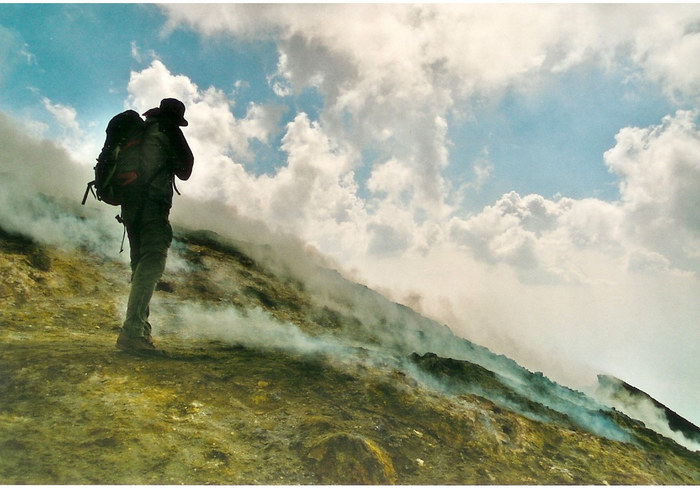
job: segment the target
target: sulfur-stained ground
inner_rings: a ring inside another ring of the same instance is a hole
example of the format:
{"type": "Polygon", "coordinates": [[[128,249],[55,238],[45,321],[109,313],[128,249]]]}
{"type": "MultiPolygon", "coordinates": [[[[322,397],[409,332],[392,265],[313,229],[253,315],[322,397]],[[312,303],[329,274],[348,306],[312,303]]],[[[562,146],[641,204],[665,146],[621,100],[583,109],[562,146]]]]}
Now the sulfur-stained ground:
{"type": "MultiPolygon", "coordinates": [[[[618,442],[595,436],[563,420],[547,424],[529,419],[477,395],[445,395],[420,385],[391,364],[339,363],[324,354],[306,354],[163,334],[157,336],[159,346],[168,351],[167,357],[139,358],[119,351],[114,347],[129,281],[127,266],[83,251],[62,251],[41,247],[17,236],[0,236],[0,484],[593,484],[700,484],[700,454],[689,452],[622,416],[614,419],[635,434],[633,442],[618,442]]],[[[310,331],[343,319],[337,311],[315,307],[300,284],[281,280],[242,252],[211,247],[210,242],[182,239],[180,254],[193,266],[167,275],[158,294],[163,305],[180,301],[225,302],[243,310],[257,305],[282,320],[310,331]]]]}

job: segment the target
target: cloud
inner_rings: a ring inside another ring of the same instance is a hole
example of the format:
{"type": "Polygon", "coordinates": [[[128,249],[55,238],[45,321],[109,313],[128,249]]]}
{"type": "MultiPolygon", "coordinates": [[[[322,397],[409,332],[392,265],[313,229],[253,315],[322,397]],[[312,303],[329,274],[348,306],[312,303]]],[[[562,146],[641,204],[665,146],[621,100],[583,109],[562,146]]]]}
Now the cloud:
{"type": "MultiPolygon", "coordinates": [[[[390,5],[220,5],[205,9],[175,4],[164,6],[170,30],[186,24],[206,36],[232,36],[253,39],[276,39],[279,53],[278,71],[270,76],[276,85],[285,87],[280,97],[314,86],[325,98],[318,127],[335,143],[352,145],[356,150],[373,149],[379,156],[366,189],[385,192],[390,199],[401,193],[405,207],[410,209],[416,228],[428,217],[436,222],[455,210],[453,190],[444,177],[450,150],[446,121],[451,111],[468,112],[471,97],[496,95],[510,87],[519,90],[535,90],[547,76],[584,63],[599,63],[610,69],[617,66],[662,85],[667,92],[693,101],[699,93],[692,81],[700,79],[682,66],[695,66],[695,47],[700,10],[695,6],[684,6],[677,9],[646,5],[390,5]]],[[[528,254],[528,234],[516,234],[517,249],[501,249],[514,259],[519,251],[528,254]]],[[[477,184],[488,176],[488,166],[476,160],[477,184]]]]}
{"type": "Polygon", "coordinates": [[[282,106],[264,106],[253,103],[251,103],[248,108],[245,118],[239,122],[241,130],[247,139],[256,139],[261,142],[266,143],[270,141],[270,136],[276,132],[281,118],[282,106]]]}
{"type": "Polygon", "coordinates": [[[60,140],[80,138],[83,134],[77,121],[77,111],[72,107],[53,102],[44,96],[42,103],[44,107],[55,119],[58,123],[59,127],[62,131],[60,140]]]}
{"type": "Polygon", "coordinates": [[[700,152],[700,133],[695,123],[697,112],[679,111],[675,115],[665,117],[661,124],[646,128],[626,127],[616,135],[616,145],[604,154],[606,164],[620,179],[619,185],[623,210],[625,214],[625,230],[633,241],[649,250],[666,256],[674,265],[697,273],[700,269],[700,221],[697,210],[700,206],[700,161],[697,156],[700,152]]]}
{"type": "MultiPolygon", "coordinates": [[[[397,57],[391,48],[403,41],[390,32],[400,21],[391,10],[371,8],[367,9],[343,8],[339,11],[328,6],[290,8],[257,6],[253,9],[233,7],[245,19],[248,15],[266,25],[280,25],[279,31],[284,33],[279,44],[280,60],[277,78],[298,91],[307,86],[314,86],[324,95],[325,105],[322,123],[325,131],[334,139],[348,139],[343,135],[345,114],[352,114],[354,120],[362,119],[362,125],[352,124],[350,130],[356,147],[368,147],[367,143],[390,147],[396,153],[398,140],[407,147],[397,155],[412,171],[413,194],[419,206],[431,208],[439,205],[442,196],[443,182],[438,168],[446,166],[446,153],[442,147],[445,137],[445,125],[441,117],[444,107],[433,108],[439,97],[414,97],[413,88],[406,85],[416,83],[422,85],[422,90],[433,91],[422,75],[418,78],[404,71],[414,63],[403,63],[402,68],[391,77],[384,76],[389,72],[387,63],[399,66],[404,53],[397,57]],[[368,15],[373,17],[372,28],[374,39],[382,45],[382,49],[367,44],[367,36],[371,33],[356,21],[368,15]],[[353,28],[352,36],[329,36],[330,29],[339,29],[353,28]],[[347,43],[353,39],[361,45],[355,46],[347,43]],[[380,63],[381,69],[374,68],[376,63],[380,63]],[[320,22],[332,24],[327,27],[320,22]]],[[[209,32],[225,27],[212,18],[196,16],[187,20],[209,32]]],[[[250,23],[235,22],[230,31],[250,33],[250,23]]],[[[403,40],[413,43],[412,38],[406,31],[403,40]]],[[[180,15],[177,9],[171,13],[174,18],[180,15]]]]}
{"type": "Polygon", "coordinates": [[[233,102],[220,90],[214,87],[201,89],[185,75],[171,73],[161,61],[155,59],[146,69],[132,73],[127,88],[129,94],[127,105],[142,113],[151,108],[158,106],[162,98],[173,97],[182,100],[186,107],[186,117],[190,124],[184,131],[196,156],[197,168],[191,180],[182,185],[195,195],[205,198],[216,197],[225,199],[228,192],[242,190],[239,179],[245,172],[242,165],[252,159],[253,155],[250,145],[252,138],[267,144],[275,130],[282,109],[278,106],[250,105],[244,118],[238,120],[232,113],[233,102]]]}
{"type": "MultiPolygon", "coordinates": [[[[70,105],[56,102],[44,96],[41,100],[42,109],[50,116],[46,118],[45,114],[39,114],[41,118],[46,120],[45,122],[34,120],[23,120],[22,123],[30,132],[39,137],[53,140],[69,153],[74,160],[85,164],[85,166],[93,165],[104,141],[94,139],[93,134],[83,128],[80,123],[77,110],[70,105]]],[[[100,137],[105,133],[101,132],[100,137]]]]}
{"type": "Polygon", "coordinates": [[[384,163],[377,165],[372,172],[367,182],[367,188],[374,193],[384,193],[391,199],[397,201],[401,201],[401,196],[407,191],[411,190],[411,172],[409,168],[399,160],[392,159],[384,163]]]}
{"type": "Polygon", "coordinates": [[[700,15],[697,5],[681,5],[672,12],[660,5],[648,5],[641,9],[642,15],[629,19],[627,23],[635,22],[632,30],[633,43],[631,51],[631,58],[642,67],[645,76],[661,85],[666,94],[677,101],[689,101],[696,104],[700,101],[700,68],[692,61],[697,55],[700,49],[700,31],[698,22],[700,15]]]}
{"type": "Polygon", "coordinates": [[[165,92],[174,98],[178,98],[188,105],[197,100],[198,87],[187,77],[183,75],[172,75],[162,62],[158,60],[154,60],[149,67],[139,72],[132,72],[127,88],[129,94],[128,105],[141,113],[153,107],[157,107],[165,92]]]}
{"type": "Polygon", "coordinates": [[[566,198],[550,200],[538,195],[520,195],[512,191],[468,219],[455,217],[450,221],[449,234],[453,241],[488,263],[506,263],[520,269],[539,267],[554,276],[582,277],[589,274],[583,269],[575,270],[570,266],[580,266],[581,261],[571,258],[581,253],[598,253],[609,258],[625,260],[632,269],[674,269],[696,273],[700,271],[700,221],[697,210],[700,205],[700,134],[695,123],[697,113],[679,110],[675,115],[665,117],[659,125],[644,128],[626,127],[615,136],[616,145],[604,154],[605,164],[618,178],[621,200],[615,203],[590,198],[578,200],[566,198]]]}
{"type": "Polygon", "coordinates": [[[453,97],[497,90],[510,83],[530,84],[522,75],[551,71],[561,71],[585,62],[600,62],[607,66],[632,60],[650,80],[663,83],[669,93],[679,92],[692,99],[698,96],[696,62],[700,11],[696,5],[675,6],[671,9],[662,5],[490,5],[483,4],[417,5],[222,5],[204,9],[178,4],[164,6],[171,29],[185,24],[206,35],[229,35],[257,39],[274,37],[279,40],[284,75],[299,90],[301,84],[325,85],[321,90],[329,95],[328,110],[344,108],[357,115],[365,109],[381,121],[380,114],[369,107],[370,99],[385,109],[400,101],[409,103],[407,112],[432,97],[439,110],[451,105],[453,97]]]}
{"type": "Polygon", "coordinates": [[[380,256],[395,255],[404,251],[409,247],[411,240],[410,234],[400,229],[393,225],[386,224],[370,223],[367,228],[370,234],[370,241],[367,250],[370,255],[380,256]]]}
{"type": "Polygon", "coordinates": [[[449,224],[450,240],[477,258],[491,264],[505,263],[522,273],[521,278],[527,280],[547,280],[566,283],[575,283],[587,280],[580,269],[571,267],[569,263],[577,263],[571,257],[588,237],[588,220],[585,216],[591,202],[560,198],[556,202],[537,195],[521,196],[514,191],[502,196],[494,205],[485,207],[480,213],[467,219],[452,218],[449,224]],[[576,233],[584,233],[584,237],[579,237],[576,233]],[[577,219],[584,220],[580,224],[577,219]]]}
{"type": "Polygon", "coordinates": [[[306,114],[300,113],[282,129],[278,127],[282,111],[281,105],[249,104],[245,117],[236,119],[232,111],[234,102],[215,87],[200,88],[186,76],[173,74],[159,61],[154,61],[150,66],[131,75],[128,104],[142,112],[158,103],[165,94],[181,99],[187,107],[186,117],[190,123],[184,131],[195,155],[195,169],[191,179],[178,185],[183,194],[199,199],[222,202],[237,210],[242,215],[258,218],[268,223],[274,228],[301,236],[308,242],[320,248],[352,248],[364,239],[362,226],[366,217],[363,203],[358,195],[353,171],[359,160],[359,155],[355,149],[330,138],[317,121],[311,121],[306,114]],[[253,160],[252,139],[267,145],[280,129],[283,133],[280,149],[286,156],[284,163],[274,173],[257,175],[255,169],[247,167],[253,160]]]}
{"type": "Polygon", "coordinates": [[[156,53],[152,50],[148,50],[148,51],[144,53],[141,48],[136,41],[131,41],[131,57],[139,63],[147,62],[147,58],[149,60],[157,59],[158,57],[156,53]]]}
{"type": "Polygon", "coordinates": [[[403,161],[393,160],[376,168],[369,186],[380,196],[367,202],[359,196],[354,170],[359,163],[359,155],[354,146],[332,138],[318,121],[311,121],[306,114],[300,113],[284,127],[281,148],[287,159],[273,174],[256,175],[245,166],[250,140],[268,141],[278,122],[280,114],[279,107],[250,104],[245,119],[236,119],[232,112],[232,102],[213,86],[203,90],[182,75],[174,75],[159,61],[155,61],[141,72],[133,72],[129,85],[129,105],[143,108],[156,105],[165,92],[182,98],[187,106],[187,117],[190,123],[185,132],[196,156],[195,170],[191,179],[179,186],[185,194],[197,198],[223,202],[238,210],[241,215],[254,216],[268,223],[275,228],[298,235],[311,244],[340,258],[346,257],[348,253],[364,250],[381,255],[399,252],[413,245],[426,245],[435,231],[434,222],[416,227],[410,209],[404,208],[405,196],[412,193],[411,171],[403,161]],[[403,171],[402,188],[397,187],[397,175],[403,171]],[[391,198],[384,198],[383,193],[391,193],[391,198]]]}

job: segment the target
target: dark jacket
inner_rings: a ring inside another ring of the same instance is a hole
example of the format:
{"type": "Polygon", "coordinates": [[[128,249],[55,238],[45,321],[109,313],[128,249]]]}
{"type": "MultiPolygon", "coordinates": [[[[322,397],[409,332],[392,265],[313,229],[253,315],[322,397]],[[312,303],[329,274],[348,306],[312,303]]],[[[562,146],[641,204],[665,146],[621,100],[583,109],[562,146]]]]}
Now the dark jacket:
{"type": "MultiPolygon", "coordinates": [[[[186,181],[191,175],[194,162],[193,154],[180,128],[171,117],[148,116],[146,120],[146,124],[141,151],[141,157],[144,162],[144,173],[143,178],[150,183],[146,191],[148,200],[166,203],[169,209],[172,203],[174,176],[186,181]]],[[[137,201],[136,194],[130,201],[137,201]]]]}

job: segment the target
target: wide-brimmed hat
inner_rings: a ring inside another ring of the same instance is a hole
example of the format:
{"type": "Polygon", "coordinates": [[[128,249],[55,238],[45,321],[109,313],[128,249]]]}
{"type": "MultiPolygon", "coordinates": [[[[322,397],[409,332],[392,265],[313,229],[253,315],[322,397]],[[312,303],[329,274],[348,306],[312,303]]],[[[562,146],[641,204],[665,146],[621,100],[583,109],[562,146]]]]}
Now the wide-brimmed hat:
{"type": "Polygon", "coordinates": [[[179,126],[188,126],[188,121],[184,118],[185,110],[185,105],[179,100],[172,98],[166,98],[160,101],[160,106],[149,110],[143,114],[146,117],[154,115],[165,116],[171,117],[177,120],[179,126]]]}

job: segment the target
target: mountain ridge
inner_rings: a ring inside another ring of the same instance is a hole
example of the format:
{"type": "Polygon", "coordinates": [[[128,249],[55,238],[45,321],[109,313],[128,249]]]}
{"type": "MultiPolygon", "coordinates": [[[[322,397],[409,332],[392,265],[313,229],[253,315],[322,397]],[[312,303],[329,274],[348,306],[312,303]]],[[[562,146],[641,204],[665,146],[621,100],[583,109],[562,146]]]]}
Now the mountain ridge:
{"type": "Polygon", "coordinates": [[[277,249],[228,240],[216,234],[177,229],[170,263],[154,299],[152,316],[157,343],[169,352],[169,357],[156,360],[130,357],[113,348],[128,287],[128,265],[87,249],[61,250],[9,232],[0,232],[0,265],[5,279],[0,290],[3,354],[0,388],[0,483],[259,484],[392,484],[668,484],[699,484],[700,457],[634,419],[471,342],[456,337],[448,328],[393,303],[364,286],[348,283],[334,270],[286,269],[284,260],[270,261],[277,249]]]}
{"type": "Polygon", "coordinates": [[[599,389],[604,390],[604,396],[623,407],[627,405],[646,401],[651,403],[659,413],[662,413],[666,424],[671,431],[678,433],[690,441],[696,443],[700,443],[700,428],[651,396],[647,393],[618,378],[608,375],[598,375],[599,389]]]}

